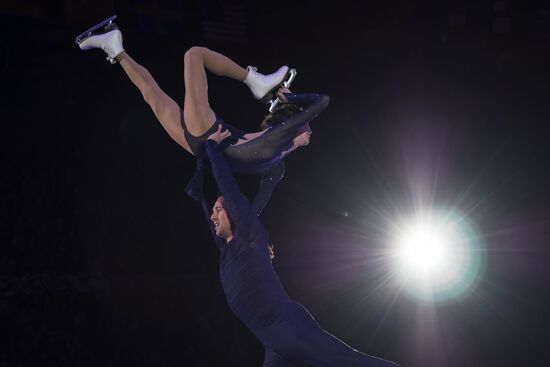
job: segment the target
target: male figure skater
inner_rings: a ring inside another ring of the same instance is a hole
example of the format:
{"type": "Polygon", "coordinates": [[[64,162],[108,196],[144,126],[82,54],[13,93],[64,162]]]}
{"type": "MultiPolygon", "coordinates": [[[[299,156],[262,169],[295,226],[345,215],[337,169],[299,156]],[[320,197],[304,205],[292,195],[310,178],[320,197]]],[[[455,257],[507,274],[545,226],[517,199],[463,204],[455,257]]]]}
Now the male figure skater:
{"type": "Polygon", "coordinates": [[[266,351],[263,366],[294,367],[300,366],[335,367],[397,367],[395,363],[362,353],[352,348],[322,329],[307,310],[303,306],[288,297],[272,266],[268,234],[258,217],[257,213],[240,190],[217,144],[232,134],[227,130],[223,131],[219,125],[217,129],[206,141],[206,152],[212,168],[213,175],[221,195],[214,204],[210,218],[216,235],[220,239],[216,241],[220,253],[220,277],[229,307],[262,343],[266,351]]]}

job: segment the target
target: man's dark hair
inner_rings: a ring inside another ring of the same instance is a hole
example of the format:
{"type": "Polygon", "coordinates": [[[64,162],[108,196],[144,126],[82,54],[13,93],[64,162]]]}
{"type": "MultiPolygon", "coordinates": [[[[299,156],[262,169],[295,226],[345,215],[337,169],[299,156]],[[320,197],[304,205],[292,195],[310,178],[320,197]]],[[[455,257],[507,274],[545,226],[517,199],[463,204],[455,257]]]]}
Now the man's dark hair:
{"type": "MultiPolygon", "coordinates": [[[[234,235],[235,231],[235,226],[232,218],[229,212],[225,208],[223,209],[227,212],[226,213],[230,226],[231,231],[234,235]]],[[[217,198],[222,197],[223,199],[223,196],[221,192],[219,190],[218,193],[217,198]]],[[[224,200],[225,202],[225,197],[224,200]]]]}

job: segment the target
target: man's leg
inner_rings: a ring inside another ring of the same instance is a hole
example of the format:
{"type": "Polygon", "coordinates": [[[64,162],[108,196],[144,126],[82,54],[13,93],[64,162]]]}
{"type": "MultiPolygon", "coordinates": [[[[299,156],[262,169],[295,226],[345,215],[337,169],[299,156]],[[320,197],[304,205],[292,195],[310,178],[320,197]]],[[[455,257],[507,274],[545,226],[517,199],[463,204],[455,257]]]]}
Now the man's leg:
{"type": "Polygon", "coordinates": [[[262,342],[279,355],[286,359],[318,367],[332,367],[336,366],[357,367],[399,367],[395,363],[357,351],[321,328],[306,309],[297,303],[292,303],[287,311],[285,321],[272,325],[262,332],[261,338],[262,342]]]}
{"type": "Polygon", "coordinates": [[[313,328],[309,326],[310,330],[306,331],[307,338],[303,342],[309,344],[307,349],[309,353],[309,361],[316,366],[321,367],[343,366],[352,367],[399,367],[393,362],[360,352],[354,349],[339,339],[328,333],[319,327],[313,328]]]}
{"type": "Polygon", "coordinates": [[[296,364],[284,358],[280,355],[270,349],[266,348],[265,351],[265,355],[262,367],[306,367],[306,365],[296,364]]]}

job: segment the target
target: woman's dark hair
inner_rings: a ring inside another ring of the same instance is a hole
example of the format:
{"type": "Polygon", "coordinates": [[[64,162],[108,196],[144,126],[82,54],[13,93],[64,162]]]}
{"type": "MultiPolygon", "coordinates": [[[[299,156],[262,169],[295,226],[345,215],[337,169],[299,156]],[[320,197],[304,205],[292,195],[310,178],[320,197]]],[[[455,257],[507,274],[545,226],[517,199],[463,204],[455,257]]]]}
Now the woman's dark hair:
{"type": "Polygon", "coordinates": [[[285,103],[279,105],[273,112],[267,115],[261,123],[261,129],[263,130],[271,126],[275,125],[284,121],[294,114],[303,110],[303,108],[295,104],[285,103]]]}

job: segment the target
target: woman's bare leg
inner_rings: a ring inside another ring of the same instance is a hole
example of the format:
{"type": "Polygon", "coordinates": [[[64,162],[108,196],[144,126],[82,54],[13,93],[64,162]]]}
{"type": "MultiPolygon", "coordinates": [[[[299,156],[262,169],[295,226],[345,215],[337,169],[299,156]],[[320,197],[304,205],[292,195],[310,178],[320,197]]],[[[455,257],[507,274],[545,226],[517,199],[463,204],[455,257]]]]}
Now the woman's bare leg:
{"type": "Polygon", "coordinates": [[[140,91],[145,101],[150,107],[161,124],[170,137],[190,153],[193,154],[184,136],[180,121],[180,106],[160,88],[148,70],[134,60],[124,51],[116,58],[131,81],[140,91]]]}
{"type": "Polygon", "coordinates": [[[255,68],[244,69],[226,56],[203,47],[193,47],[186,52],[184,58],[185,68],[184,73],[186,90],[183,109],[184,121],[181,120],[181,108],[168,96],[160,88],[152,76],[145,68],[134,61],[124,50],[122,44],[122,35],[114,23],[110,23],[104,28],[106,32],[83,38],[78,43],[80,48],[84,50],[99,48],[106,52],[111,63],[118,61],[132,82],[141,92],[145,100],[150,106],[161,124],[174,141],[191,153],[192,152],[183,132],[182,123],[185,123],[185,127],[192,135],[199,136],[208,130],[215,122],[216,116],[210,107],[208,97],[206,70],[214,74],[231,78],[244,82],[250,89],[256,99],[263,99],[282,82],[288,71],[288,67],[284,66],[273,74],[265,75],[256,72],[255,68]]]}
{"type": "Polygon", "coordinates": [[[245,81],[248,71],[237,64],[226,56],[203,47],[192,47],[184,54],[184,72],[185,86],[184,109],[184,118],[187,129],[192,135],[199,136],[205,132],[214,124],[216,117],[214,112],[209,105],[208,94],[208,88],[206,70],[214,74],[227,77],[241,81],[245,81]]]}

